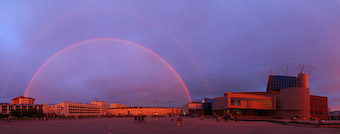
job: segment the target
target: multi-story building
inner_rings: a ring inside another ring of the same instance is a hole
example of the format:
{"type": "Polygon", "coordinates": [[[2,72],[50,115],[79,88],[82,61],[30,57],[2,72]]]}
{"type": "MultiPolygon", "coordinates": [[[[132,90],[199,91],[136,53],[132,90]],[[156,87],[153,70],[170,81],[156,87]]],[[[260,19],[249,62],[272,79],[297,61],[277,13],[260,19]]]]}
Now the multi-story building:
{"type": "Polygon", "coordinates": [[[153,116],[162,116],[173,115],[177,115],[181,113],[183,111],[179,108],[175,108],[159,107],[122,107],[118,108],[110,108],[109,111],[112,115],[119,116],[134,116],[138,115],[153,116]]]}
{"type": "Polygon", "coordinates": [[[109,107],[107,102],[105,101],[97,101],[97,100],[96,98],[94,102],[93,100],[91,104],[94,105],[95,105],[100,107],[100,111],[101,115],[107,115],[109,107]]]}
{"type": "Polygon", "coordinates": [[[30,97],[27,97],[21,96],[19,97],[13,98],[11,101],[12,104],[34,104],[35,99],[34,99],[30,97]]]}
{"type": "Polygon", "coordinates": [[[89,104],[85,104],[74,102],[65,102],[63,103],[59,103],[54,106],[56,112],[55,113],[59,116],[98,116],[102,115],[101,108],[100,106],[89,104]]]}
{"type": "Polygon", "coordinates": [[[320,96],[310,95],[310,111],[311,117],[314,117],[322,119],[327,119],[328,117],[328,110],[327,103],[328,105],[327,98],[327,97],[320,96]]]}
{"type": "Polygon", "coordinates": [[[311,117],[315,117],[321,119],[327,119],[328,115],[327,108],[328,110],[327,97],[323,97],[309,94],[308,81],[308,75],[302,70],[298,75],[298,77],[277,75],[270,74],[268,80],[267,92],[245,92],[233,93],[229,92],[224,94],[224,96],[219,98],[214,102],[212,102],[212,110],[217,114],[223,114],[227,113],[235,115],[265,116],[269,116],[281,118],[289,118],[295,116],[300,117],[304,119],[308,119],[311,117]]]}
{"type": "Polygon", "coordinates": [[[26,110],[35,109],[39,111],[43,111],[43,105],[41,104],[34,104],[34,101],[35,99],[28,97],[21,96],[13,99],[11,101],[12,104],[6,103],[0,103],[1,109],[0,108],[0,113],[5,114],[10,114],[12,111],[17,110],[26,110]]]}

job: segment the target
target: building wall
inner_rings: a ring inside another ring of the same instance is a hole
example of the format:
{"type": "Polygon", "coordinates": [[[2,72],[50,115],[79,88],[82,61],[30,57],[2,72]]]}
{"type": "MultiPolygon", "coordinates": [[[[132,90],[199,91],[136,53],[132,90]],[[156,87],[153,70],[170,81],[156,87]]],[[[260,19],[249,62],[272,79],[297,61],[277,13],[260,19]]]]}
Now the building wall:
{"type": "Polygon", "coordinates": [[[227,106],[228,108],[237,109],[248,109],[267,110],[275,110],[276,108],[276,96],[272,97],[260,95],[248,94],[244,94],[234,93],[228,92],[228,106],[227,106]]]}
{"type": "Polygon", "coordinates": [[[21,96],[19,97],[13,98],[11,101],[12,104],[34,104],[35,99],[28,97],[21,96]]]}
{"type": "Polygon", "coordinates": [[[300,115],[304,119],[309,119],[310,117],[310,101],[309,89],[307,88],[300,88],[296,87],[298,88],[291,88],[281,89],[279,94],[275,94],[275,95],[277,98],[277,111],[275,112],[275,116],[281,117],[285,118],[300,115]]]}
{"type": "Polygon", "coordinates": [[[111,103],[110,106],[110,108],[121,108],[126,107],[126,105],[115,103],[111,103]]]}
{"type": "Polygon", "coordinates": [[[61,103],[55,104],[55,108],[56,112],[55,113],[60,116],[98,116],[102,115],[100,108],[100,106],[89,104],[84,104],[72,102],[63,102],[65,103],[61,103]]]}
{"type": "Polygon", "coordinates": [[[0,113],[3,114],[10,114],[10,112],[15,110],[22,109],[28,110],[31,109],[35,109],[39,111],[43,111],[43,105],[41,104],[15,104],[1,103],[0,105],[1,109],[0,107],[0,113]]]}
{"type": "Polygon", "coordinates": [[[212,110],[214,111],[219,110],[223,110],[228,109],[228,97],[226,94],[225,96],[217,98],[216,97],[216,101],[214,102],[212,102],[212,110]]]}
{"type": "Polygon", "coordinates": [[[102,115],[107,115],[109,107],[107,102],[105,101],[95,101],[97,100],[93,101],[92,100],[91,104],[96,105],[100,107],[100,111],[102,115]]]}
{"type": "Polygon", "coordinates": [[[315,117],[321,119],[328,119],[328,102],[327,97],[318,96],[312,95],[310,95],[310,113],[312,117],[315,117]]]}
{"type": "Polygon", "coordinates": [[[173,115],[177,115],[183,112],[182,111],[180,108],[173,108],[149,107],[126,107],[124,108],[111,108],[109,109],[109,113],[116,116],[121,115],[121,116],[130,115],[136,116],[137,115],[154,116],[154,115],[165,116],[169,114],[173,115]]]}
{"type": "Polygon", "coordinates": [[[182,106],[182,113],[186,115],[191,115],[193,114],[198,115],[202,114],[203,111],[201,110],[203,110],[202,103],[196,102],[190,102],[182,106]]]}

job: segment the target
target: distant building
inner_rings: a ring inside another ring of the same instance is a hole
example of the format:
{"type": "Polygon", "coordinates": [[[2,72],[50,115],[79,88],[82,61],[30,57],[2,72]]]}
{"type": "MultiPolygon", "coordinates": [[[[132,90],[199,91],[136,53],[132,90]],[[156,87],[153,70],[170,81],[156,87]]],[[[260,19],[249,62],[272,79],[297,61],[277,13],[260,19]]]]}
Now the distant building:
{"type": "Polygon", "coordinates": [[[138,115],[153,116],[162,116],[173,115],[177,115],[181,113],[183,111],[179,108],[175,108],[159,107],[122,107],[118,108],[110,108],[109,111],[110,114],[116,116],[134,116],[138,115]]]}
{"type": "Polygon", "coordinates": [[[43,111],[43,105],[41,104],[34,104],[34,101],[35,99],[28,97],[21,96],[19,97],[13,98],[11,101],[12,104],[6,103],[0,103],[1,109],[0,108],[0,113],[5,114],[10,114],[12,111],[17,110],[26,110],[35,109],[39,111],[43,111]]]}
{"type": "Polygon", "coordinates": [[[100,107],[100,111],[101,115],[107,115],[109,107],[107,102],[105,101],[97,101],[97,100],[96,98],[94,102],[93,100],[91,104],[94,105],[96,105],[100,107]]]}
{"type": "Polygon", "coordinates": [[[102,115],[101,108],[101,107],[96,105],[90,104],[85,104],[73,102],[66,102],[62,103],[59,103],[54,106],[56,112],[55,113],[59,116],[98,116],[102,115]]]}
{"type": "Polygon", "coordinates": [[[331,111],[330,113],[329,111],[329,116],[331,116],[340,117],[340,111],[331,111]]]}
{"type": "Polygon", "coordinates": [[[35,99],[34,99],[30,97],[27,97],[21,96],[19,97],[13,98],[11,101],[12,104],[34,104],[35,99]]]}
{"type": "Polygon", "coordinates": [[[55,117],[56,116],[56,112],[54,106],[55,105],[44,104],[43,107],[43,113],[45,113],[47,117],[55,117]]]}
{"type": "Polygon", "coordinates": [[[201,110],[203,110],[202,107],[202,103],[196,102],[190,102],[182,106],[182,113],[187,116],[193,116],[197,115],[195,116],[201,115],[203,111],[201,110]]]}
{"type": "Polygon", "coordinates": [[[128,107],[126,105],[115,103],[111,103],[110,106],[110,108],[121,108],[128,107]]]}
{"type": "Polygon", "coordinates": [[[277,75],[270,74],[268,78],[267,92],[248,92],[230,93],[232,92],[225,93],[223,97],[217,98],[215,102],[212,102],[212,109],[215,114],[228,114],[244,116],[270,116],[280,118],[289,118],[294,116],[298,116],[304,119],[308,119],[312,117],[322,119],[328,119],[328,114],[327,110],[328,108],[327,97],[323,97],[309,94],[308,81],[308,76],[303,70],[298,75],[298,77],[277,75]]]}
{"type": "Polygon", "coordinates": [[[204,98],[206,99],[202,100],[202,104],[203,114],[206,115],[212,115],[212,102],[215,102],[216,100],[216,98],[212,99],[208,98],[204,98]]]}

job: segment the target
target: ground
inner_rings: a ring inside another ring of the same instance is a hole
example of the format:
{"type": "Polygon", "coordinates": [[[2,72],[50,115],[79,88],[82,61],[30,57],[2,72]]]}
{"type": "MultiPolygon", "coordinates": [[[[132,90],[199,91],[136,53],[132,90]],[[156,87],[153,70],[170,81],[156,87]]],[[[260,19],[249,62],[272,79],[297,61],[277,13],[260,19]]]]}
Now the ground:
{"type": "Polygon", "coordinates": [[[221,134],[229,133],[236,134],[265,134],[280,133],[284,134],[288,133],[309,134],[340,134],[340,128],[318,128],[286,125],[262,121],[241,121],[235,122],[231,120],[227,122],[222,121],[218,122],[213,119],[200,120],[199,118],[183,118],[183,127],[176,127],[176,121],[172,121],[168,118],[160,118],[156,120],[152,118],[146,118],[146,123],[135,123],[133,118],[103,118],[99,119],[77,119],[43,120],[15,120],[10,122],[0,121],[0,134],[18,134],[22,133],[29,134],[62,134],[66,133],[79,134],[129,134],[133,133],[144,134],[189,134],[193,133],[198,134],[210,134],[208,133],[221,134]]]}

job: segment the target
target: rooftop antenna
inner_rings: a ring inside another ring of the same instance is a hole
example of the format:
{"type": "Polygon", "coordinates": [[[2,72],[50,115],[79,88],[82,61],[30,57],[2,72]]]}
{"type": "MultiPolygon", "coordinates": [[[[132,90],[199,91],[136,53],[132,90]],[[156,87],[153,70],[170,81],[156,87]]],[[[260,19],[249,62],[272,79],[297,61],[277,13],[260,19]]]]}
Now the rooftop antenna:
{"type": "Polygon", "coordinates": [[[304,66],[302,66],[301,74],[302,73],[304,73],[304,66]]]}

